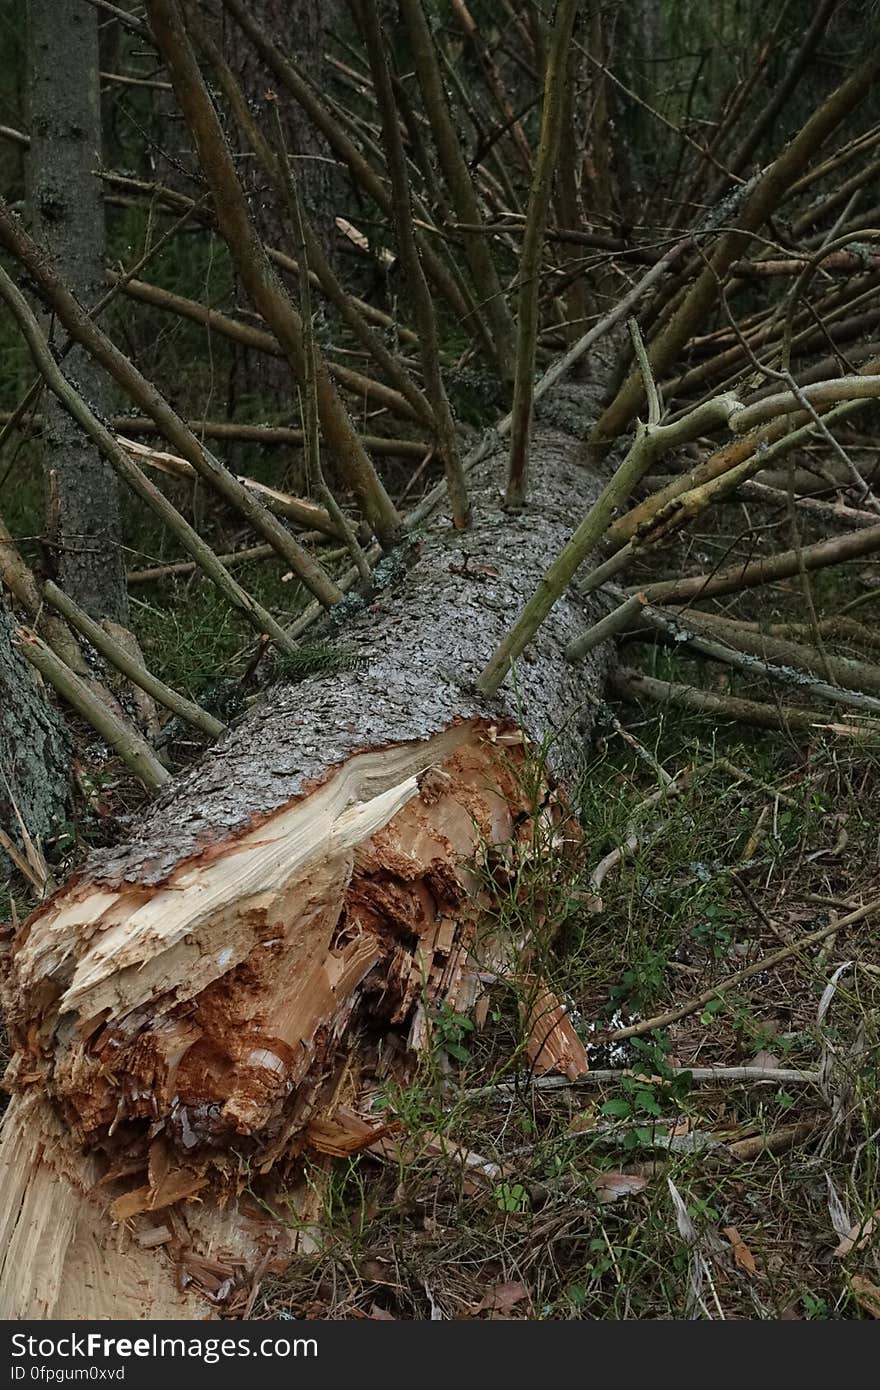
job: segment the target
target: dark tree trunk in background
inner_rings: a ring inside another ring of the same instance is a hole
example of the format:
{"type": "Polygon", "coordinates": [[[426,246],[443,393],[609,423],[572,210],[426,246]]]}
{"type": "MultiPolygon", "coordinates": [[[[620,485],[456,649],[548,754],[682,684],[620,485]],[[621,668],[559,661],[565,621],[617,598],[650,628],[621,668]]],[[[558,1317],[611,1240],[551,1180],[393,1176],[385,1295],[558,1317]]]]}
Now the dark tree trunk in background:
{"type": "Polygon", "coordinates": [[[657,5],[654,0],[632,0],[626,5],[606,5],[602,11],[606,45],[605,61],[625,85],[628,91],[608,80],[604,85],[612,149],[611,156],[616,177],[616,212],[625,226],[638,224],[642,215],[646,188],[650,187],[657,136],[657,124],[639,100],[649,98],[651,59],[659,50],[657,5]]]}
{"type": "MultiPolygon", "coordinates": [[[[97,11],[84,0],[30,0],[28,11],[29,39],[29,92],[31,145],[28,163],[29,199],[34,231],[74,293],[88,307],[104,293],[104,214],[100,184],[94,172],[100,162],[101,138],[97,11]]],[[[61,586],[95,618],[127,623],[127,599],[122,558],[118,485],[113,471],[50,395],[45,402],[44,461],[48,537],[61,586]]],[[[103,375],[83,354],[74,351],[67,359],[66,369],[88,401],[106,415],[113,407],[103,375]]]]}
{"type": "MultiPolygon", "coordinates": [[[[336,231],[335,219],[339,209],[340,175],[330,148],[299,106],[279,92],[281,117],[305,212],[331,264],[335,261],[336,231]]],[[[252,0],[256,20],[313,83],[319,93],[326,87],[324,52],[340,18],[339,0],[252,0]]],[[[245,352],[240,365],[238,391],[278,396],[278,407],[286,396],[292,399],[291,411],[296,411],[294,388],[286,363],[263,354],[245,352]]],[[[277,84],[250,45],[241,45],[227,54],[264,132],[271,139],[270,111],[265,100],[266,89],[276,90],[277,84]]],[[[285,213],[273,194],[255,200],[256,221],[265,243],[296,255],[285,213]]],[[[258,189],[266,188],[263,174],[256,174],[258,189]]],[[[320,297],[314,307],[321,309],[320,297]]]]}
{"type": "MultiPolygon", "coordinates": [[[[297,167],[305,210],[329,259],[333,262],[336,239],[335,219],[339,209],[339,177],[334,158],[325,141],[298,104],[288,101],[283,107],[289,149],[298,159],[297,167]]],[[[259,0],[280,37],[286,43],[298,64],[320,92],[326,84],[324,51],[340,20],[338,0],[298,0],[292,7],[281,0],[259,0]]]]}
{"type": "MultiPolygon", "coordinates": [[[[13,625],[7,613],[0,607],[0,827],[17,845],[23,845],[19,815],[30,837],[46,838],[64,812],[68,792],[69,750],[61,722],[39,688],[28,664],[15,650],[12,639],[13,625]]],[[[10,863],[0,849],[0,875],[5,875],[10,863]]]]}

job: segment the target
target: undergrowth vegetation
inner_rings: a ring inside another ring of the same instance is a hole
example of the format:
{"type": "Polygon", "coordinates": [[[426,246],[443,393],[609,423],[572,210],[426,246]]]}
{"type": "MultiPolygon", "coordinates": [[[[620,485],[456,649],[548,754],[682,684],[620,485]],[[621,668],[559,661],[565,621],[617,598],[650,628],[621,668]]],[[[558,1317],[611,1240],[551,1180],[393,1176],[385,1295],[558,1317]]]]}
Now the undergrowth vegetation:
{"type": "MultiPolygon", "coordinates": [[[[292,1264],[217,1276],[212,1312],[268,1318],[819,1319],[880,1317],[880,939],[873,909],[880,899],[880,580],[878,260],[876,5],[785,7],[669,0],[658,6],[443,4],[408,5],[348,4],[314,41],[315,78],[303,84],[289,63],[306,33],[261,34],[298,7],[222,4],[100,9],[101,167],[104,214],[96,265],[119,289],[100,322],[127,360],[88,432],[111,460],[127,440],[170,506],[151,514],[143,492],[122,491],[118,581],[134,646],[166,690],[152,707],[82,639],[84,671],[150,754],[153,779],[141,782],[65,683],[71,792],[51,835],[32,837],[19,816],[0,900],[6,950],[29,912],[102,849],[136,842],[149,799],[285,681],[361,667],[344,624],[418,548],[433,486],[446,477],[466,572],[466,469],[510,445],[506,522],[529,521],[529,430],[556,430],[604,488],[546,557],[499,647],[479,653],[478,696],[491,700],[572,584],[590,593],[589,622],[610,614],[619,657],[607,689],[565,648],[593,727],[580,782],[556,785],[553,746],[527,749],[514,836],[468,863],[481,994],[460,1013],[431,994],[371,1020],[368,987],[337,1031],[335,983],[310,1034],[317,1076],[285,1076],[289,1147],[223,1155],[217,1171],[249,1174],[258,1203],[280,1172],[272,1213],[301,1237],[292,1264]],[[322,1157],[305,1132],[312,1110],[350,1087],[380,1137],[350,1157],[322,1157]],[[334,166],[327,225],[309,252],[293,174],[308,193],[310,161],[334,166]],[[558,1004],[591,1069],[549,1068],[541,1030],[558,1004]],[[752,586],[751,562],[786,552],[786,576],[752,586]],[[804,565],[804,548],[869,535],[866,545],[804,565]],[[324,129],[316,157],[299,148],[307,109],[324,129]],[[712,577],[742,569],[719,597],[712,577]],[[189,77],[174,66],[193,44],[189,77]]],[[[39,372],[48,379],[77,341],[55,391],[77,396],[76,364],[97,351],[89,319],[64,315],[28,239],[25,0],[0,0],[0,172],[6,312],[0,315],[0,499],[18,648],[47,631],[59,562],[52,492],[60,474],[41,431],[50,390],[25,399],[36,374],[18,291],[41,297],[39,372]]],[[[50,1081],[69,1037],[67,1014],[55,1033],[37,1016],[18,1027],[50,1081]]],[[[205,1169],[171,1208],[216,1201],[213,1140],[174,1157],[205,1169]]],[[[238,824],[205,816],[205,865],[238,852],[238,824]]],[[[124,1091],[103,1139],[125,1179],[142,1172],[119,1148],[124,1091]]],[[[173,1007],[157,992],[115,1021],[131,1032],[173,1007]]],[[[150,1185],[160,1104],[151,1094],[143,1176],[150,1185]]],[[[107,916],[101,903],[75,946],[87,955],[107,916]]],[[[365,751],[386,751],[402,735],[390,724],[365,751]]],[[[178,1058],[162,1102],[178,1108],[178,1058]]],[[[200,1008],[176,980],[173,1006],[200,1008]]],[[[453,840],[441,868],[458,884],[453,840]]],[[[282,775],[302,760],[292,735],[282,775]]],[[[340,915],[350,882],[339,870],[340,915]]]]}
{"type": "Polygon", "coordinates": [[[876,1154],[880,957],[872,931],[857,923],[719,993],[674,1023],[616,1042],[615,1032],[681,1006],[875,896],[878,890],[876,827],[869,808],[880,787],[880,743],[823,736],[798,749],[772,736],[709,727],[704,720],[657,714],[627,727],[637,751],[605,726],[577,798],[578,830],[553,828],[506,866],[511,892],[498,894],[498,865],[490,866],[497,907],[486,929],[516,942],[531,934],[527,960],[490,989],[483,1027],[447,1011],[435,1016],[430,1048],[410,1086],[379,1090],[374,1103],[397,1129],[395,1156],[365,1154],[313,1171],[322,1248],[298,1258],[285,1278],[265,1285],[258,1306],[263,1316],[630,1318],[817,1318],[862,1316],[878,1253],[872,1218],[880,1203],[876,1154]],[[573,1083],[529,1068],[523,1024],[536,952],[588,1048],[595,1077],[573,1083]],[[638,840],[595,885],[596,866],[633,836],[638,840]],[[706,1083],[699,1068],[747,1069],[706,1083]]]}

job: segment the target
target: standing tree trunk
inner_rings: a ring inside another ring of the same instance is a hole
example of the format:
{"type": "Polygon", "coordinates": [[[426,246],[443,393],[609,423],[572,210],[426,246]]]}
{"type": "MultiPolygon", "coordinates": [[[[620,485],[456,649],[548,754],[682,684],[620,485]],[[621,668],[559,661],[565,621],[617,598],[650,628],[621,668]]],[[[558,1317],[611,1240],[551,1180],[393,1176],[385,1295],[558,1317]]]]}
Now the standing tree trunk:
{"type": "MultiPolygon", "coordinates": [[[[69,750],[62,724],[38,687],[30,667],[13,646],[13,625],[7,613],[0,606],[0,829],[19,846],[23,845],[22,826],[32,838],[48,836],[64,813],[68,792],[69,750]]],[[[8,869],[8,861],[0,848],[0,874],[8,869]]]]}
{"type": "MultiPolygon", "coordinates": [[[[340,178],[335,159],[325,140],[299,104],[281,96],[279,107],[288,150],[295,163],[295,173],[304,211],[331,266],[336,262],[336,219],[339,204],[340,178]]],[[[252,10],[259,25],[295,63],[320,94],[326,84],[325,44],[339,20],[339,0],[298,0],[294,6],[286,0],[253,0],[252,10]]],[[[250,44],[241,44],[238,29],[232,32],[242,56],[231,62],[265,136],[272,142],[270,115],[264,93],[278,86],[250,44]]],[[[261,353],[245,351],[241,354],[239,390],[266,396],[294,398],[294,387],[285,363],[261,353]]],[[[277,199],[258,195],[253,202],[258,230],[266,245],[285,249],[290,256],[297,257],[291,228],[277,199]]],[[[257,184],[262,188],[266,177],[257,172],[257,184]]]]}
{"type": "Polygon", "coordinates": [[[390,1073],[404,1080],[430,1039],[436,1010],[470,1011],[493,979],[517,980],[533,1070],[585,1071],[586,1054],[562,1008],[539,976],[541,950],[491,926],[495,879],[559,820],[550,771],[576,778],[606,656],[573,667],[563,654],[592,611],[572,589],[560,599],[515,675],[491,701],[474,694],[476,678],[518,608],[599,489],[579,458],[576,431],[587,427],[569,396],[560,412],[569,433],[539,423],[534,436],[535,476],[531,509],[512,518],[500,504],[498,453],[472,475],[475,521],[468,533],[453,532],[446,517],[415,538],[384,586],[357,607],[339,636],[343,670],[277,688],[158,805],[132,842],[93,861],[23,926],[15,943],[6,1001],[15,1054],[7,1079],[13,1094],[0,1145],[0,1213],[8,1213],[0,1249],[0,1317],[199,1317],[205,1295],[228,1306],[285,1247],[284,1229],[266,1218],[273,1202],[295,1198],[304,1156],[346,1155],[389,1140],[387,1118],[370,1111],[369,1097],[390,1073]]]}
{"type": "MultiPolygon", "coordinates": [[[[284,120],[288,133],[288,148],[297,161],[297,172],[304,209],[331,265],[335,262],[336,218],[339,211],[339,177],[335,157],[321,134],[297,102],[284,102],[284,120]]],[[[261,0],[258,9],[263,8],[270,32],[279,36],[285,49],[291,53],[306,77],[320,94],[327,84],[325,49],[340,19],[338,0],[302,0],[293,8],[281,0],[261,0]]]]}
{"type": "MultiPolygon", "coordinates": [[[[29,90],[31,143],[28,161],[29,199],[35,234],[61,272],[69,288],[87,308],[104,293],[104,215],[101,188],[95,171],[101,160],[101,130],[97,10],[84,0],[29,0],[29,90]]],[[[118,484],[111,468],[52,397],[46,401],[43,435],[47,536],[61,586],[93,617],[127,624],[127,599],[122,553],[118,484]]],[[[66,368],[86,399],[107,416],[113,409],[104,377],[85,355],[75,350],[68,358],[66,368]]]]}

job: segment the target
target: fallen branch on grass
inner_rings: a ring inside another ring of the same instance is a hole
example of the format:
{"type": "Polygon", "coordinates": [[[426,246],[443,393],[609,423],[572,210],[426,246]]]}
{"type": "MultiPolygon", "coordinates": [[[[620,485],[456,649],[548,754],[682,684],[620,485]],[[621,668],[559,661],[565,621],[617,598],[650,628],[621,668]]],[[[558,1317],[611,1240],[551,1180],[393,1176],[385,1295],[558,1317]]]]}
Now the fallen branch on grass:
{"type": "Polygon", "coordinates": [[[608,1032],[602,1040],[615,1042],[643,1035],[663,1028],[696,1012],[710,1002],[723,996],[755,976],[765,972],[849,926],[853,926],[880,910],[880,897],[840,919],[768,955],[733,975],[728,977],[680,1006],[635,1024],[608,1032]]]}
{"type": "Polygon", "coordinates": [[[593,1069],[573,1079],[563,1076],[545,1076],[534,1078],[530,1074],[521,1080],[488,1085],[466,1091],[463,1098],[469,1101],[490,1100],[503,1101],[535,1091],[544,1094],[615,1084],[627,1077],[662,1087],[680,1076],[687,1077],[697,1084],[798,1084],[818,1086],[821,1080],[819,1073],[790,1068],[779,1068],[743,1065],[706,1067],[671,1066],[663,1077],[648,1077],[628,1069],[593,1069]]]}
{"type": "MultiPolygon", "coordinates": [[[[643,596],[639,595],[639,617],[633,621],[632,599],[625,599],[616,612],[619,618],[626,612],[630,626],[645,625],[675,646],[684,645],[752,677],[762,677],[783,685],[796,688],[813,698],[876,715],[880,713],[880,698],[862,691],[831,684],[799,668],[801,662],[809,666],[819,664],[820,654],[793,643],[784,643],[781,639],[767,638],[764,645],[773,662],[759,655],[762,644],[761,635],[732,630],[720,624],[714,626],[711,616],[698,615],[692,622],[690,613],[685,620],[643,602],[643,596]],[[777,663],[798,657],[799,665],[777,663]],[[722,640],[717,640],[712,629],[718,632],[722,640]]],[[[826,662],[832,674],[854,676],[870,689],[880,689],[880,670],[865,663],[829,657],[826,662]]],[[[579,650],[578,641],[570,649],[579,650]]]]}
{"type": "Polygon", "coordinates": [[[781,732],[798,731],[817,733],[828,730],[838,735],[855,737],[871,732],[871,726],[863,722],[858,725],[829,724],[821,712],[795,706],[765,703],[731,695],[723,695],[688,684],[667,681],[646,675],[634,668],[620,667],[612,673],[611,682],[616,694],[637,705],[643,697],[660,704],[668,704],[701,714],[707,714],[718,720],[730,720],[781,732]]]}

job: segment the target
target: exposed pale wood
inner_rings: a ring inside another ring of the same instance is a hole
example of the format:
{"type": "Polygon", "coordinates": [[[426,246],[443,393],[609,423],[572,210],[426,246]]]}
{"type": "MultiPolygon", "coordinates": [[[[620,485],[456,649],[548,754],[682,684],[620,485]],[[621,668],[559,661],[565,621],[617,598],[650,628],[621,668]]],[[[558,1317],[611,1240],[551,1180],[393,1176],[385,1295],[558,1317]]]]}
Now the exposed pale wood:
{"type": "Polygon", "coordinates": [[[114,1227],[108,1221],[109,1193],[96,1185],[100,1175],[99,1161],[71,1152],[53,1108],[37,1096],[13,1100],[4,1121],[0,1158],[4,1175],[4,1201],[0,1217],[0,1275],[4,1289],[3,1316],[8,1319],[82,1319],[93,1316],[93,1309],[110,1299],[118,1319],[204,1317],[205,1303],[197,1296],[179,1292],[156,1258],[114,1227]]]}
{"type": "MultiPolygon", "coordinates": [[[[102,1179],[95,1225],[105,1277],[78,1308],[78,1317],[123,1316],[131,1250],[148,1263],[147,1316],[205,1316],[242,1307],[262,1259],[238,1209],[248,1190],[268,1206],[299,1192],[304,1154],[329,1164],[331,1154],[373,1146],[386,1114],[370,1115],[370,1098],[389,1071],[405,1080],[430,1042],[437,1007],[468,1013],[499,976],[529,977],[529,943],[495,940],[486,927],[489,886],[476,868],[485,844],[506,844],[513,855],[534,814],[559,815],[556,797],[540,800],[552,774],[575,775],[593,710],[581,690],[605,671],[599,654],[575,671],[563,651],[594,613],[573,590],[562,595],[512,685],[491,701],[474,694],[476,676],[516,607],[597,494],[599,484],[579,462],[574,438],[543,423],[535,434],[544,467],[535,482],[534,511],[512,518],[503,511],[498,486],[500,452],[474,469],[475,524],[465,535],[440,517],[398,556],[399,574],[367,601],[353,599],[338,640],[355,667],[277,688],[162,797],[127,845],[99,854],[19,930],[5,999],[14,1054],[7,1081],[16,1095],[0,1160],[0,1207],[28,1205],[33,1233],[23,1258],[60,1238],[51,1229],[56,1203],[83,1204],[64,1172],[83,1187],[102,1179]],[[59,1160],[22,1171],[21,1144],[36,1144],[37,1104],[57,1126],[59,1160]],[[199,1289],[200,1313],[175,1291],[182,1264],[199,1289]],[[550,740],[543,779],[532,764],[537,748],[550,740]]],[[[29,1266],[20,1260],[0,1274],[0,1314],[56,1316],[66,1296],[54,1285],[28,1302],[29,1266]]],[[[585,1068],[569,1020],[541,980],[525,996],[553,1003],[552,1037],[535,1062],[575,1074],[585,1068]]],[[[577,411],[567,397],[562,414],[579,431],[577,411]]],[[[532,1031],[545,1036],[547,1009],[532,1031]]]]}
{"type": "Polygon", "coordinates": [[[528,1014],[527,1054],[533,1072],[536,1076],[558,1071],[572,1081],[589,1071],[589,1061],[585,1046],[576,1033],[566,1008],[554,992],[538,981],[528,1014]]]}

